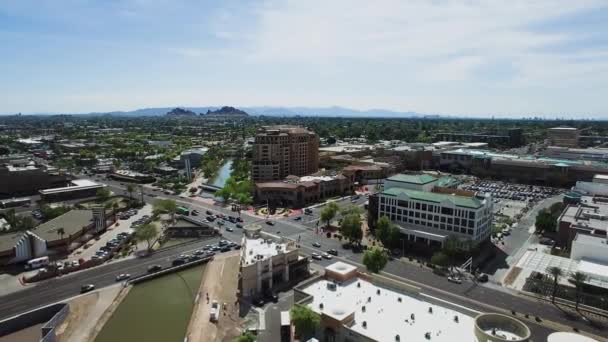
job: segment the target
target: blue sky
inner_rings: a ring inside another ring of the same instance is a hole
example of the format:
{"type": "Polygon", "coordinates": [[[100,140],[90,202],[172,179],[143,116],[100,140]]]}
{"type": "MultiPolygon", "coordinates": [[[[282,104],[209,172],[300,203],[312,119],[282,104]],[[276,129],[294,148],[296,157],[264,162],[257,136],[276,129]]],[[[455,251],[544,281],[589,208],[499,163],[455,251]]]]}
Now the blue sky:
{"type": "Polygon", "coordinates": [[[213,1],[149,0],[0,0],[0,113],[79,112],[126,110],[148,107],[225,105],[246,106],[343,106],[359,109],[382,108],[403,111],[481,116],[488,113],[498,116],[573,116],[583,118],[608,118],[608,2],[604,0],[487,0],[483,1],[421,0],[417,1],[395,0],[213,1]]]}

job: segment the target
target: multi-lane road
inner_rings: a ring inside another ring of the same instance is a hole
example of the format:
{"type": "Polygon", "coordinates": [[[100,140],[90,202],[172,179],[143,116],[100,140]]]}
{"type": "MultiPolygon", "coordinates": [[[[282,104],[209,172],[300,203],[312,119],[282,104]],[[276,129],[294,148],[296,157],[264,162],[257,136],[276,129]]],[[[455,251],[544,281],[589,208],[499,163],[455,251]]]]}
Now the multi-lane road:
{"type": "MultiPolygon", "coordinates": [[[[543,336],[554,330],[571,330],[572,326],[600,337],[606,335],[602,322],[592,326],[580,320],[572,320],[562,310],[543,301],[536,301],[502,288],[485,286],[466,281],[462,284],[454,284],[415,264],[395,260],[388,263],[383,272],[384,275],[419,286],[424,293],[481,311],[515,311],[519,317],[527,313],[531,318],[538,317],[544,322],[538,324],[532,320],[528,321],[534,331],[543,336]]],[[[144,259],[134,259],[110,264],[41,283],[31,288],[0,298],[0,319],[16,314],[20,312],[67,298],[77,294],[81,285],[85,283],[94,283],[98,288],[113,284],[115,275],[124,272],[135,274],[145,272],[147,266],[157,263],[167,263],[177,255],[211,243],[207,240],[158,252],[144,259]]],[[[333,249],[338,250],[339,256],[333,260],[314,261],[325,266],[337,259],[362,267],[362,254],[342,249],[340,241],[326,238],[324,234],[315,233],[316,223],[321,208],[315,208],[312,215],[301,215],[303,219],[295,220],[295,216],[271,219],[275,225],[265,225],[266,219],[245,214],[241,215],[245,224],[259,223],[263,226],[263,230],[277,235],[299,241],[302,253],[308,255],[333,249]],[[313,241],[321,244],[320,248],[313,247],[313,241]]],[[[204,203],[196,198],[186,198],[164,194],[144,188],[144,200],[151,203],[158,197],[175,199],[178,203],[200,211],[203,216],[206,210],[232,215],[237,215],[229,209],[204,203]]],[[[234,227],[234,232],[222,231],[223,237],[238,243],[244,233],[226,220],[225,227],[234,227]]],[[[123,194],[126,187],[118,182],[103,180],[116,193],[123,194]]],[[[367,200],[363,196],[354,203],[347,199],[340,202],[340,206],[361,205],[367,200]]]]}

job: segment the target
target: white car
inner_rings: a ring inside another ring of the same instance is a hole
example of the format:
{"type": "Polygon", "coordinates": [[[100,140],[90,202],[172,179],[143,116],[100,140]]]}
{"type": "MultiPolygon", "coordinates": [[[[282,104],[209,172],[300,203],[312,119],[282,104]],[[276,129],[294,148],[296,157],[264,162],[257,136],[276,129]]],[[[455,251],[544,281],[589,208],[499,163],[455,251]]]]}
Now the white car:
{"type": "Polygon", "coordinates": [[[124,273],[117,275],[115,279],[117,280],[115,281],[122,281],[130,278],[131,276],[131,275],[127,273],[124,273]]]}
{"type": "Polygon", "coordinates": [[[460,284],[462,283],[462,279],[458,277],[452,276],[447,277],[448,281],[455,283],[460,284]]]}
{"type": "Polygon", "coordinates": [[[323,253],[322,256],[324,259],[328,259],[328,260],[332,259],[332,256],[331,255],[327,253],[323,253]]]}
{"type": "Polygon", "coordinates": [[[311,256],[313,259],[318,260],[322,260],[323,258],[320,254],[316,253],[312,253],[311,256]]]}
{"type": "Polygon", "coordinates": [[[221,307],[220,306],[218,302],[214,300],[212,303],[210,313],[210,321],[212,322],[216,322],[219,320],[221,307]]]}

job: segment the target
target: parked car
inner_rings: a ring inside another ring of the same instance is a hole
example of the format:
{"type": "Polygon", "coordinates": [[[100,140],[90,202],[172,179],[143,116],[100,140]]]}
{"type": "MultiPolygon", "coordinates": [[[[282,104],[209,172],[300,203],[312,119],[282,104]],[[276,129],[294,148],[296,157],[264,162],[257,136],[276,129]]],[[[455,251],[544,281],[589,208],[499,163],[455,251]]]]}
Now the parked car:
{"type": "Polygon", "coordinates": [[[331,255],[327,253],[323,253],[322,256],[324,259],[328,259],[328,260],[332,259],[332,256],[331,255]]]}
{"type": "Polygon", "coordinates": [[[205,214],[206,212],[206,215],[213,215],[213,214],[210,210],[206,210],[205,214]]]}
{"type": "Polygon", "coordinates": [[[231,247],[229,246],[225,246],[221,248],[221,252],[227,252],[231,250],[231,247]]]}
{"type": "Polygon", "coordinates": [[[274,226],[274,222],[273,222],[269,220],[265,222],[267,223],[265,224],[272,226],[274,226]]]}
{"type": "Polygon", "coordinates": [[[162,270],[162,266],[158,265],[152,265],[150,266],[149,266],[147,270],[148,270],[149,273],[152,273],[157,272],[161,270],[162,270]]]}
{"type": "Polygon", "coordinates": [[[234,230],[233,228],[229,227],[228,228],[227,226],[226,231],[231,232],[235,231],[234,230]]]}
{"type": "Polygon", "coordinates": [[[313,247],[320,248],[321,246],[322,245],[318,242],[313,242],[312,245],[313,247]]]}
{"type": "Polygon", "coordinates": [[[210,314],[210,321],[212,322],[216,322],[219,320],[221,307],[219,304],[216,300],[214,300],[211,305],[210,314]]]}
{"type": "Polygon", "coordinates": [[[195,251],[194,254],[194,255],[199,256],[204,255],[206,253],[203,249],[199,249],[195,251]]]}
{"type": "Polygon", "coordinates": [[[187,262],[186,261],[186,260],[182,258],[177,258],[172,261],[172,265],[175,266],[181,265],[187,262]]]}
{"type": "Polygon", "coordinates": [[[312,258],[316,260],[322,260],[323,258],[320,254],[316,253],[313,252],[311,255],[312,258]]]}
{"type": "Polygon", "coordinates": [[[243,229],[243,225],[239,223],[238,223],[234,226],[237,228],[243,229]]]}
{"type": "Polygon", "coordinates": [[[295,221],[299,221],[303,218],[300,216],[298,216],[294,218],[295,221]]]}
{"type": "Polygon", "coordinates": [[[327,251],[327,253],[335,256],[338,256],[338,251],[334,249],[331,249],[327,251]]]}
{"type": "Polygon", "coordinates": [[[86,293],[94,290],[95,289],[95,285],[91,284],[84,284],[86,285],[82,285],[81,288],[80,293],[86,293]]]}
{"type": "Polygon", "coordinates": [[[131,276],[130,274],[126,273],[122,273],[118,275],[117,275],[115,279],[117,281],[122,281],[130,278],[131,276]]]}

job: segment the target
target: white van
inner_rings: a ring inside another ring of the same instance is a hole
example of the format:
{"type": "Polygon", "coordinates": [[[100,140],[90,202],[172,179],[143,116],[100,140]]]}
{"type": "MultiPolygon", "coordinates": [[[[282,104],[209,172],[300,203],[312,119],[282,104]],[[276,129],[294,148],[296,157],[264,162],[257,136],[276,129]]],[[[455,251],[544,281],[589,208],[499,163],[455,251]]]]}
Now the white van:
{"type": "Polygon", "coordinates": [[[49,264],[49,260],[48,256],[44,256],[44,257],[37,258],[30,260],[26,263],[25,268],[27,270],[36,269],[42,267],[48,266],[49,264]]]}

